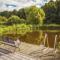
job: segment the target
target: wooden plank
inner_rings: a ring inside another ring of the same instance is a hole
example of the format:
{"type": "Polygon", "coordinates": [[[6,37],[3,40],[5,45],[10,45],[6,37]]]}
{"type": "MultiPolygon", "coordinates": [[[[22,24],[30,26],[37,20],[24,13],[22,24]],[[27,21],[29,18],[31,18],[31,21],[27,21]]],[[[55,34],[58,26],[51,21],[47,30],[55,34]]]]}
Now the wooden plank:
{"type": "Polygon", "coordinates": [[[13,54],[15,53],[11,54],[5,54],[0,52],[1,55],[2,53],[2,56],[0,56],[1,59],[6,60],[37,60],[27,55],[22,54],[18,53],[13,54]]]}
{"type": "Polygon", "coordinates": [[[0,41],[0,43],[12,46],[13,47],[17,47],[13,44],[9,43],[0,41]]]}

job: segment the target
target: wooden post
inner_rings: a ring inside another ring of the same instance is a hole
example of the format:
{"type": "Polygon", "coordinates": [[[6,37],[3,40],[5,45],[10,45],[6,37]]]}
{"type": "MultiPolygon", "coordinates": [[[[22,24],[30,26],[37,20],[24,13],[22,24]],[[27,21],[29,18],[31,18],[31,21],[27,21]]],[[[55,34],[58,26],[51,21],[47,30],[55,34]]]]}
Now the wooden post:
{"type": "Polygon", "coordinates": [[[47,36],[47,44],[49,48],[49,43],[48,38],[47,36]]]}
{"type": "Polygon", "coordinates": [[[54,49],[56,49],[57,39],[57,37],[59,36],[55,35],[54,47],[54,49]]]}
{"type": "Polygon", "coordinates": [[[46,33],[45,35],[44,42],[44,46],[45,46],[47,35],[46,33]]]}
{"type": "Polygon", "coordinates": [[[59,36],[55,35],[54,47],[54,60],[55,60],[56,56],[56,50],[57,38],[59,36]]]}

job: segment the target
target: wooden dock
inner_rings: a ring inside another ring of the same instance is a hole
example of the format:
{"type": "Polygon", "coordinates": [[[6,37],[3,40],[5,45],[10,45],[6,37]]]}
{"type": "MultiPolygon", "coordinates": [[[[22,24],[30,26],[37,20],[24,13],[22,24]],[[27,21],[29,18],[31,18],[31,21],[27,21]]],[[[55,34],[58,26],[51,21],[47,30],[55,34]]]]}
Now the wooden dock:
{"type": "Polygon", "coordinates": [[[15,51],[17,52],[12,53],[9,51],[10,50],[13,48],[10,49],[9,48],[7,45],[5,47],[4,45],[0,46],[0,60],[60,60],[60,53],[56,53],[56,50],[52,49],[54,48],[49,48],[45,47],[42,45],[38,46],[40,45],[34,45],[22,42],[20,46],[20,51],[15,51]],[[7,48],[9,49],[9,50],[8,51],[7,48]]]}

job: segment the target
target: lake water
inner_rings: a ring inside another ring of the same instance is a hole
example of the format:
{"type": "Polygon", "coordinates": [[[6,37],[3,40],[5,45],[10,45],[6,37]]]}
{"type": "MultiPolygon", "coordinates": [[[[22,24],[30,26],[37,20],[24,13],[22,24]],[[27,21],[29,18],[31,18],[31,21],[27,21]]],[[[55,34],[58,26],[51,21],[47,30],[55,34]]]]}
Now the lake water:
{"type": "Polygon", "coordinates": [[[50,47],[54,47],[55,39],[56,34],[57,36],[56,41],[57,39],[57,45],[60,40],[60,30],[38,30],[28,31],[28,32],[24,30],[24,31],[21,32],[24,34],[20,34],[20,32],[19,32],[15,34],[6,34],[8,35],[5,34],[4,36],[12,37],[13,38],[17,38],[17,37],[22,41],[34,44],[39,44],[37,45],[43,44],[45,37],[45,35],[47,35],[46,40],[45,44],[46,43],[45,45],[50,47]],[[48,42],[48,43],[47,44],[47,42],[48,42]]]}

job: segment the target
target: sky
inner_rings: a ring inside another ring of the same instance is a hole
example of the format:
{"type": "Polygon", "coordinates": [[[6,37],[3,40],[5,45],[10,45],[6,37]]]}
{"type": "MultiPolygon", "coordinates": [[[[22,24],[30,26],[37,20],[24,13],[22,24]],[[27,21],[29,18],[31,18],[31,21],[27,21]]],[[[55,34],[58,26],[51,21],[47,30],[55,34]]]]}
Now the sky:
{"type": "Polygon", "coordinates": [[[9,10],[17,9],[17,10],[21,8],[28,7],[34,5],[38,6],[36,7],[41,7],[43,5],[50,0],[7,0],[3,1],[5,0],[0,0],[0,11],[7,10],[11,11],[9,10]]]}

